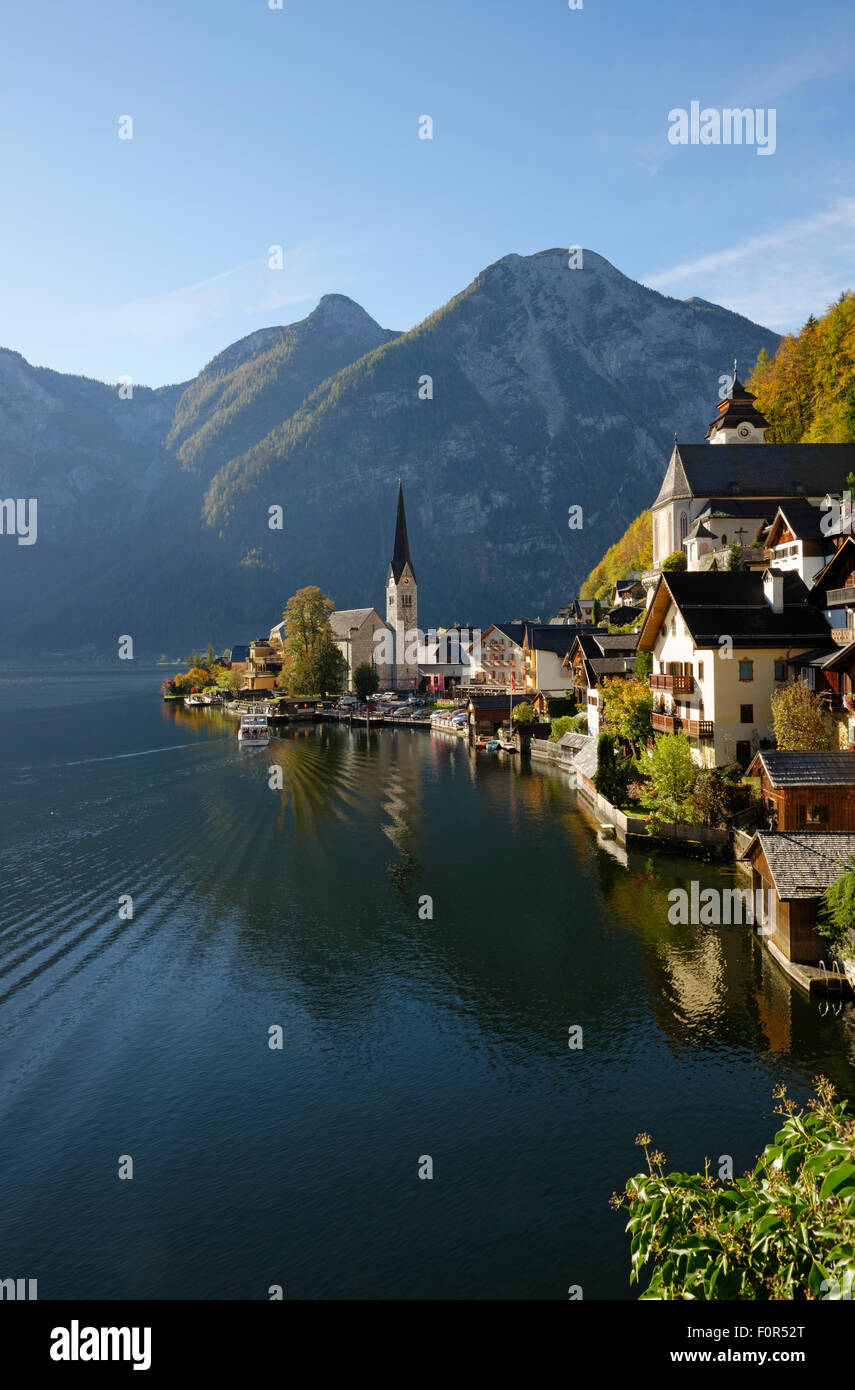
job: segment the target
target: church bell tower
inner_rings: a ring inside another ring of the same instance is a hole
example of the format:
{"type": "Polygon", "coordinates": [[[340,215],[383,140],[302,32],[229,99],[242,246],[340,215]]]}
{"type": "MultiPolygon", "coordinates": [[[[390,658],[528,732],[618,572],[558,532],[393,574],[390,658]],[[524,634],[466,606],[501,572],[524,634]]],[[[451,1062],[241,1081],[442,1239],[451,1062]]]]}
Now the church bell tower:
{"type": "Polygon", "coordinates": [[[414,690],[418,679],[418,661],[405,658],[415,656],[416,635],[418,627],[418,599],[416,578],[410,555],[402,486],[399,478],[397,510],[393,555],[388,571],[386,597],[386,620],[395,635],[395,668],[394,685],[399,689],[414,690]]]}

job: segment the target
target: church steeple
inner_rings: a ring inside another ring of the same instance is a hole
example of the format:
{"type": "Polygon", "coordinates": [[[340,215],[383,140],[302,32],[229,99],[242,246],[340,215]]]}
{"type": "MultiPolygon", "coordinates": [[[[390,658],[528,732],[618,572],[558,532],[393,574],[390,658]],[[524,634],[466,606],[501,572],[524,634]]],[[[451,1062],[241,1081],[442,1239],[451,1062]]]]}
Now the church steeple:
{"type": "Polygon", "coordinates": [[[396,526],[391,571],[396,583],[400,581],[405,565],[409,565],[413,581],[415,581],[415,575],[410,555],[404,503],[402,485],[402,481],[399,477],[396,526]]]}
{"type": "Polygon", "coordinates": [[[752,443],[765,443],[765,432],[769,427],[768,422],[754,404],[756,397],[739,380],[737,374],[737,360],[734,359],[732,380],[726,395],[720,400],[716,419],[711,422],[705,437],[711,444],[752,443]]]}
{"type": "Polygon", "coordinates": [[[395,689],[412,689],[418,680],[418,595],[416,578],[410,554],[402,485],[399,478],[396,523],[393,553],[387,577],[386,608],[386,622],[395,634],[396,650],[394,677],[395,689]]]}

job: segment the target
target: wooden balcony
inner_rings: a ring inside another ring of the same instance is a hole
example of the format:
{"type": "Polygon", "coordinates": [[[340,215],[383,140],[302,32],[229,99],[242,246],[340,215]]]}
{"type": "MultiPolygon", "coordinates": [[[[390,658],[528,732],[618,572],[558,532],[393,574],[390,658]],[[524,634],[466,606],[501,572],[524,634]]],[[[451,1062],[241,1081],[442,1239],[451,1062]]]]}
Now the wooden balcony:
{"type": "Polygon", "coordinates": [[[850,586],[846,587],[826,590],[826,602],[828,607],[834,607],[855,604],[855,586],[850,586]]]}
{"type": "Polygon", "coordinates": [[[680,694],[691,694],[694,690],[694,677],[689,675],[654,674],[650,678],[650,688],[654,691],[665,691],[680,694]]]}
{"type": "Polygon", "coordinates": [[[684,720],[682,723],[683,730],[687,733],[689,737],[701,739],[714,738],[714,725],[713,721],[700,720],[684,720]]]}
{"type": "Polygon", "coordinates": [[[833,642],[840,646],[846,646],[855,641],[855,627],[844,627],[846,628],[831,629],[831,637],[833,642]]]}
{"type": "Polygon", "coordinates": [[[681,721],[674,716],[654,711],[651,715],[651,725],[654,730],[658,732],[673,734],[678,731],[681,725],[681,721]]]}

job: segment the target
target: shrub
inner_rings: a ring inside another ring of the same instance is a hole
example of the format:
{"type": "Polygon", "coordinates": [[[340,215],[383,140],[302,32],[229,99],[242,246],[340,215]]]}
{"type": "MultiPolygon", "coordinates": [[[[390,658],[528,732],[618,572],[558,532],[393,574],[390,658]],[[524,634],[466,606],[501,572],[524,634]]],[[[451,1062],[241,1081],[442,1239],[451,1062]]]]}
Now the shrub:
{"type": "Polygon", "coordinates": [[[567,716],[562,716],[553,720],[550,733],[550,741],[559,741],[566,733],[575,731],[574,726],[576,721],[575,717],[567,716]]]}
{"type": "Polygon", "coordinates": [[[751,795],[750,788],[741,784],[741,769],[737,763],[736,767],[703,769],[698,772],[693,789],[689,795],[687,803],[695,821],[706,826],[716,827],[725,824],[738,811],[747,805],[751,795]]]}
{"type": "Polygon", "coordinates": [[[613,1208],[629,1211],[627,1230],[631,1235],[631,1283],[640,1283],[649,1263],[650,1278],[641,1300],[851,1300],[855,1273],[855,1125],[844,1103],[835,1104],[833,1084],[821,1077],[814,1082],[818,1096],[800,1111],[779,1087],[776,1113],[786,1118],[749,1173],[730,1182],[717,1181],[710,1175],[708,1160],[704,1174],[664,1173],[665,1155],[651,1149],[650,1135],[640,1134],[636,1141],[643,1149],[648,1170],[630,1178],[623,1193],[612,1197],[613,1208]]]}
{"type": "Polygon", "coordinates": [[[679,550],[673,552],[666,557],[661,566],[662,572],[672,572],[685,571],[687,567],[687,558],[684,551],[679,550]]]}
{"type": "Polygon", "coordinates": [[[512,717],[515,722],[528,724],[534,722],[535,717],[533,708],[531,704],[527,702],[523,702],[513,708],[512,717]]]}

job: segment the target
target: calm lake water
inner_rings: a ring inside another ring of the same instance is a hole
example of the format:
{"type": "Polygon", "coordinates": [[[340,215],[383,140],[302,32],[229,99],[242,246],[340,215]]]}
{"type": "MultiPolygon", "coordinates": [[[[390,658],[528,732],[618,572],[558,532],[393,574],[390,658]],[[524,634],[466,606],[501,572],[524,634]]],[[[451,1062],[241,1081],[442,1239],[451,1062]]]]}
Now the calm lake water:
{"type": "Polygon", "coordinates": [[[675,1168],[730,1154],[741,1173],[774,1130],[772,1087],[784,1079],[801,1098],[821,1071],[855,1096],[855,1014],[826,1012],[794,991],[744,927],[670,927],[666,892],[691,880],[720,884],[727,871],[635,852],[624,863],[599,845],[560,773],[484,756],[421,729],[350,732],[341,726],[305,726],[261,750],[239,751],[234,720],[163,706],[157,693],[162,671],[118,670],[39,676],[0,673],[0,805],[2,809],[2,914],[0,918],[0,1277],[37,1277],[40,1298],[264,1298],[275,1283],[291,1298],[563,1298],[574,1284],[589,1298],[631,1298],[624,1217],[609,1210],[609,1195],[640,1167],[634,1135],[647,1129],[675,1168]],[[269,789],[270,763],[283,766],[283,791],[269,789]],[[118,919],[120,895],[133,895],[133,920],[118,919]],[[118,1179],[120,1155],[133,1158],[133,1181],[118,1179]],[[570,1026],[583,1026],[583,1050],[568,1049],[570,1026]],[[434,1180],[418,1179],[420,1156],[432,1156],[434,1180]],[[268,1048],[270,1026],[285,1030],[282,1051],[268,1048]],[[421,896],[433,898],[433,921],[419,920],[421,896]]]}

